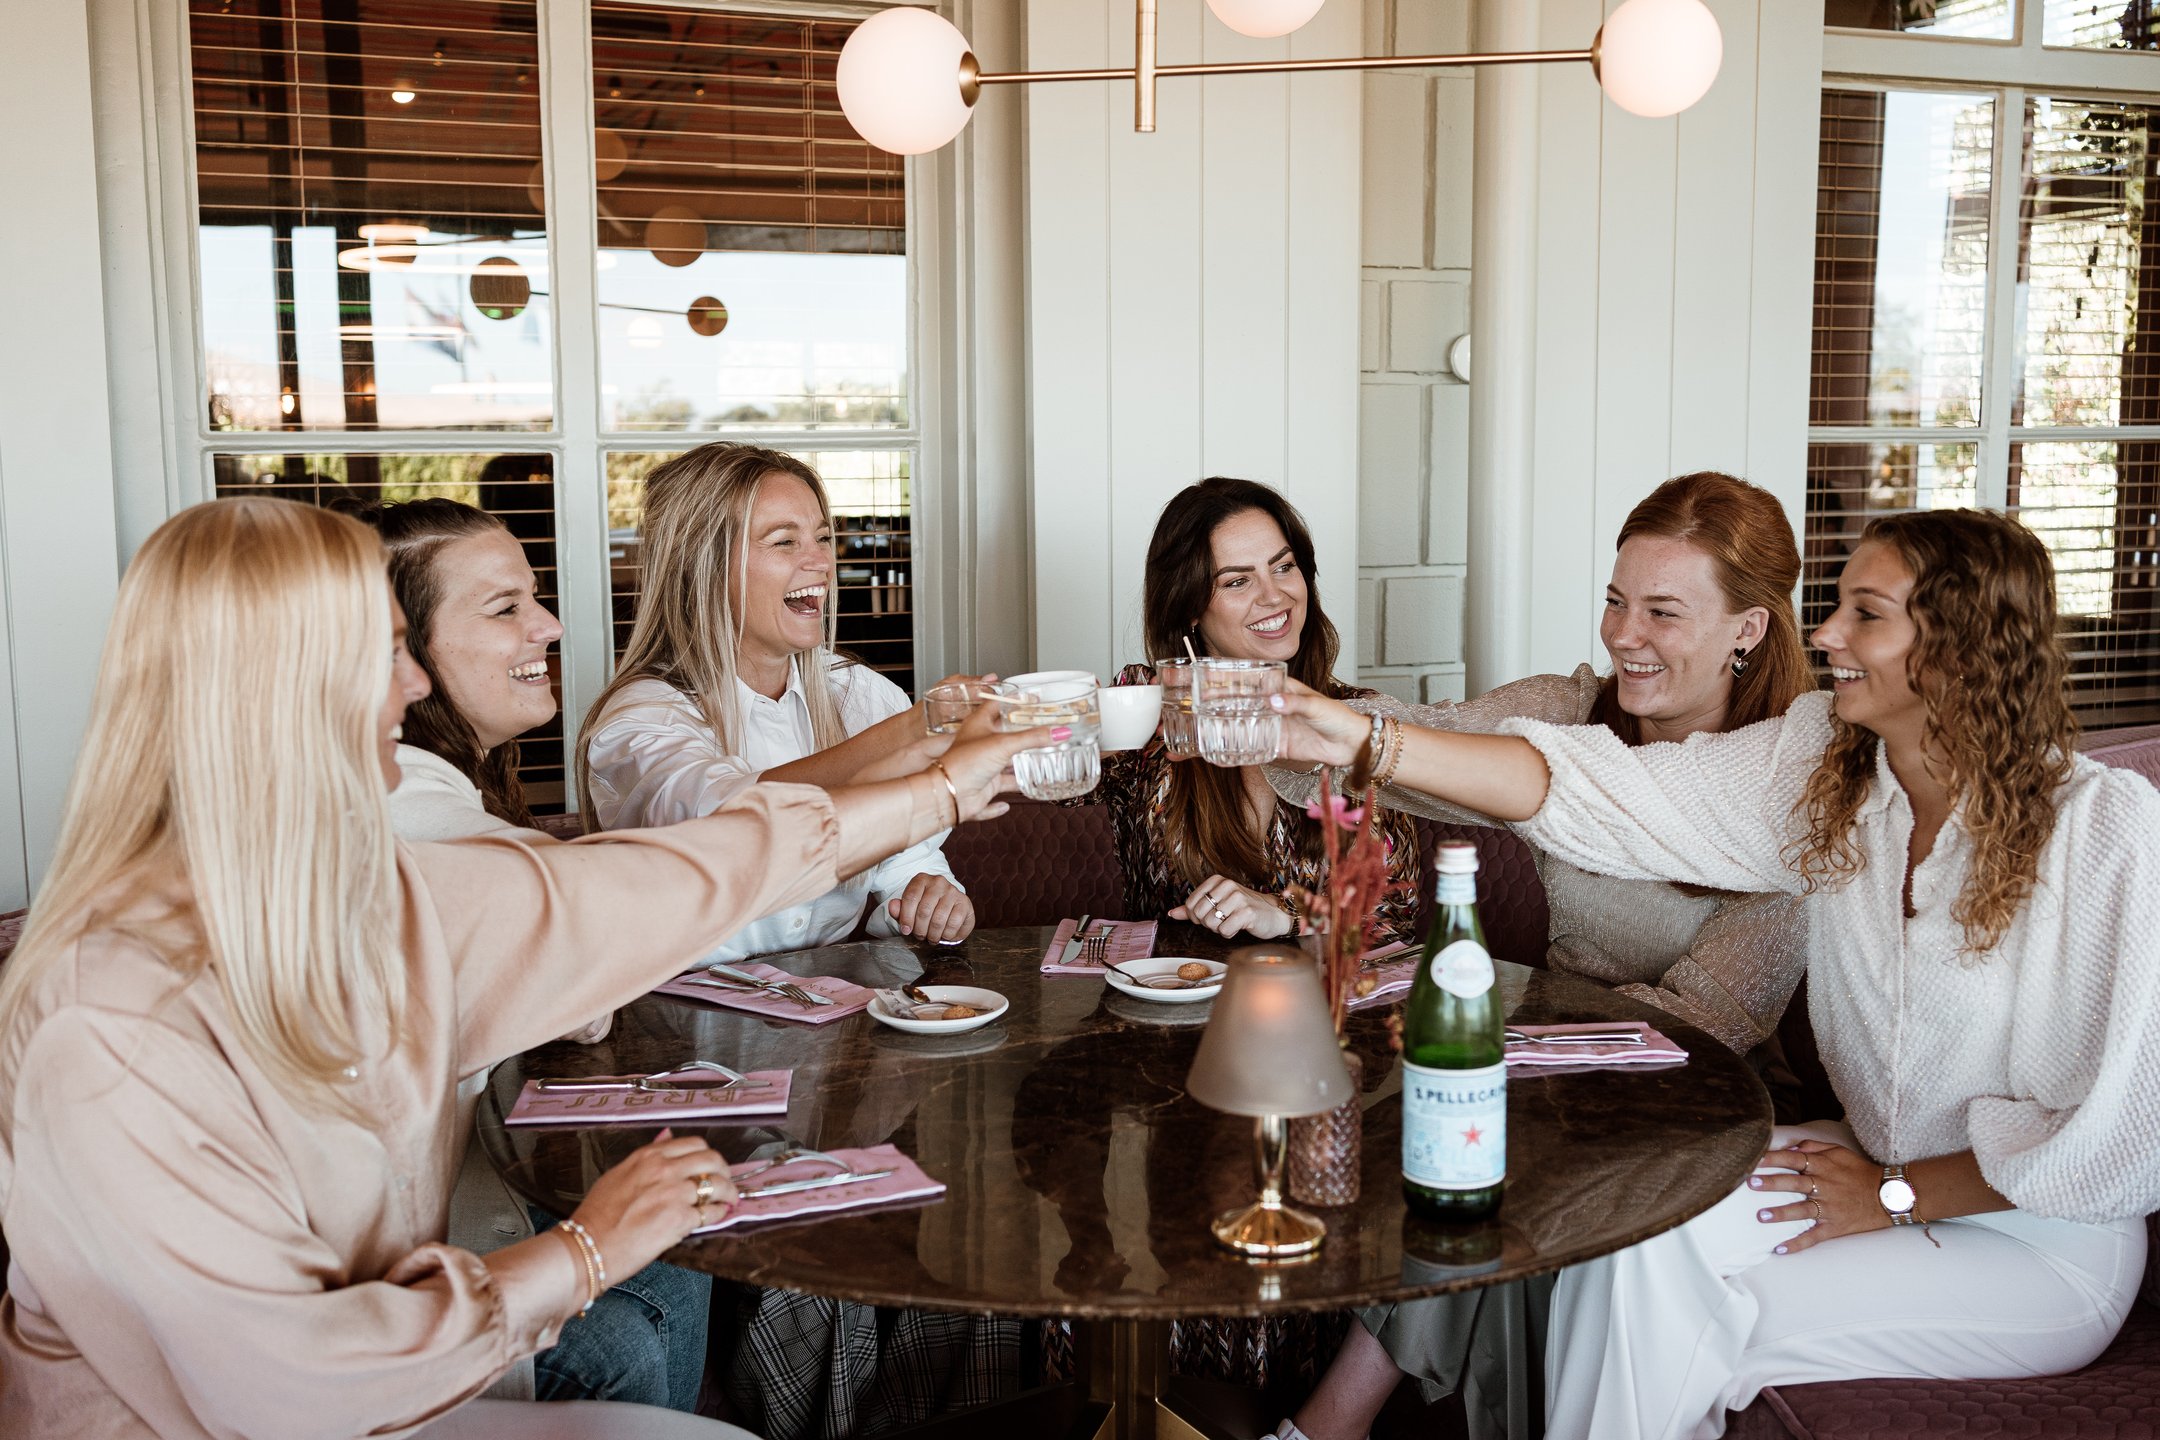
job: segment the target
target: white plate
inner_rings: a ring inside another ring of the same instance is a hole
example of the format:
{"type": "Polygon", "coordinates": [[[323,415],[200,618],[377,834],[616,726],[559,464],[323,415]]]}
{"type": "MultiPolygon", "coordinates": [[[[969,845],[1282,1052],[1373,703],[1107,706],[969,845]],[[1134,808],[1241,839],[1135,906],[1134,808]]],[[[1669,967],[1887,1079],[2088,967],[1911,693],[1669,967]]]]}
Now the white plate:
{"type": "Polygon", "coordinates": [[[1193,957],[1157,957],[1149,959],[1121,962],[1122,971],[1106,969],[1103,976],[1109,985],[1126,995],[1153,1002],[1181,1004],[1209,1000],[1219,993],[1226,965],[1219,961],[1203,960],[1197,962],[1208,966],[1214,978],[1213,982],[1186,988],[1156,988],[1138,983],[1128,977],[1174,976],[1181,965],[1193,962],[1193,957]]]}
{"type": "Polygon", "coordinates": [[[1002,1016],[1009,1007],[1008,1001],[997,992],[973,987],[944,985],[918,987],[934,1001],[973,1006],[980,1013],[971,1017],[954,1020],[920,1020],[888,1013],[883,997],[873,998],[867,1008],[873,1018],[890,1027],[911,1033],[943,1035],[958,1034],[979,1028],[1002,1016]]]}

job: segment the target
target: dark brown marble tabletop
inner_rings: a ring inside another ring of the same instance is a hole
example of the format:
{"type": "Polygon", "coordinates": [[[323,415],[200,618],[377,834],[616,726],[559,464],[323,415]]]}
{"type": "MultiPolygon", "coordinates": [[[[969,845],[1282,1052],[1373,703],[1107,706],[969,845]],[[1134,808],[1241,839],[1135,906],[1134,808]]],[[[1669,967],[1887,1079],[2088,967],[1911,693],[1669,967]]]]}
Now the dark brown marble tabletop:
{"type": "MultiPolygon", "coordinates": [[[[547,1210],[567,1214],[599,1171],[652,1135],[641,1127],[504,1127],[499,1121],[528,1075],[652,1073],[697,1056],[744,1068],[794,1068],[793,1102],[784,1120],[711,1127],[701,1133],[736,1161],[782,1138],[823,1149],[893,1141],[950,1189],[936,1202],[721,1233],[687,1242],[667,1258],[726,1278],[866,1302],[960,1311],[1141,1319],[1341,1307],[1469,1288],[1542,1273],[1628,1246],[1696,1215],[1739,1184],[1770,1138],[1771,1103],[1750,1069],[1706,1034],[1579,978],[1502,963],[1500,979],[1517,1023],[1646,1018],[1691,1052],[1685,1067],[1509,1076],[1509,1181],[1500,1222],[1477,1233],[1438,1235],[1406,1220],[1399,1175],[1399,1067],[1386,1042],[1387,1004],[1352,1013],[1351,1041],[1366,1062],[1362,1198],[1324,1211],[1330,1235],[1310,1262],[1257,1267],[1216,1246],[1209,1218],[1254,1197],[1253,1121],[1204,1109],[1182,1087],[1209,1004],[1165,1005],[1128,999],[1091,977],[1040,975],[1049,928],[984,931],[951,950],[886,940],[765,957],[794,974],[834,973],[873,986],[915,981],[982,985],[1005,994],[1012,1008],[985,1029],[951,1038],[903,1034],[860,1014],[814,1028],[651,995],[619,1012],[611,1039],[594,1046],[554,1043],[498,1067],[480,1110],[483,1144],[514,1190],[547,1210]]],[[[1165,921],[1156,953],[1218,957],[1234,947],[1195,927],[1165,921]]]]}

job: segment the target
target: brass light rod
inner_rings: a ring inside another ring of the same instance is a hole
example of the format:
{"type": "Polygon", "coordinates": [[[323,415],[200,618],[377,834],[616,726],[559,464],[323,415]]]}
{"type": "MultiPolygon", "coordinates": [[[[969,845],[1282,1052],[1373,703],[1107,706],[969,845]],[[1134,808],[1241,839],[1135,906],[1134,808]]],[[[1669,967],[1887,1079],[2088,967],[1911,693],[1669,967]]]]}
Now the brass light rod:
{"type": "MultiPolygon", "coordinates": [[[[1500,64],[1592,61],[1593,49],[1542,51],[1398,57],[1350,57],[1298,60],[1235,62],[1156,66],[1155,73],[1160,76],[1239,74],[1435,67],[1459,67],[1500,64]]],[[[1129,80],[1136,78],[1136,67],[1022,72],[980,73],[971,78],[978,85],[1071,81],[1129,80]]]]}

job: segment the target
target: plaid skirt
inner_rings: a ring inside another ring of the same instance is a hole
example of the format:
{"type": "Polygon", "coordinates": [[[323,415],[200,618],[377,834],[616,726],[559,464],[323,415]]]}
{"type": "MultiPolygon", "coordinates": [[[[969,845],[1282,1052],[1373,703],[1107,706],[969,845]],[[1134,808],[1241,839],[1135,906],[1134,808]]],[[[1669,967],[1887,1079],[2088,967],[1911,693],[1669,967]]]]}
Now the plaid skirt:
{"type": "Polygon", "coordinates": [[[778,1289],[765,1289],[715,1282],[713,1321],[716,1330],[732,1331],[732,1351],[720,1359],[726,1342],[716,1334],[717,1377],[729,1417],[769,1440],[845,1440],[876,1435],[920,1423],[945,1412],[993,1402],[1021,1389],[1024,1321],[862,1305],[778,1289]]]}

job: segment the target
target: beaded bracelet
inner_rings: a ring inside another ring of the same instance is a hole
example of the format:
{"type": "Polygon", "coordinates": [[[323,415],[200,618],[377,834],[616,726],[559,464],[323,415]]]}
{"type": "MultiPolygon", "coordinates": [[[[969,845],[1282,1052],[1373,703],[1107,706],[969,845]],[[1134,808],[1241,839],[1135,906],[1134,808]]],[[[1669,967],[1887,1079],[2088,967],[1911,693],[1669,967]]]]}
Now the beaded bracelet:
{"type": "Polygon", "coordinates": [[[1390,783],[1400,764],[1404,749],[1404,740],[1401,724],[1393,717],[1386,717],[1384,739],[1387,749],[1386,761],[1377,768],[1372,782],[1375,789],[1383,787],[1390,783]]]}
{"type": "Polygon", "coordinates": [[[596,1242],[585,1227],[575,1220],[565,1218],[555,1227],[567,1236],[578,1252],[585,1271],[587,1284],[587,1299],[578,1313],[580,1319],[586,1315],[609,1286],[603,1257],[596,1242]]]}

